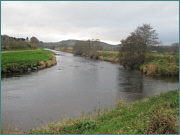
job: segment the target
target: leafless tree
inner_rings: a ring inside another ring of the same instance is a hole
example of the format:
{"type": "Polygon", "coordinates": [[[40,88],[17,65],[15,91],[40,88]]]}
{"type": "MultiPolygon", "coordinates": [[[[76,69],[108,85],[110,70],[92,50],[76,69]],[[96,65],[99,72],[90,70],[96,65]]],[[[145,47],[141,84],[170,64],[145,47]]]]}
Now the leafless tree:
{"type": "Polygon", "coordinates": [[[144,25],[140,26],[126,38],[127,39],[120,41],[122,42],[122,46],[119,51],[119,59],[121,64],[125,67],[127,66],[128,67],[133,68],[137,67],[144,62],[146,53],[148,50],[148,46],[153,45],[159,43],[157,40],[158,39],[158,35],[154,29],[148,24],[142,24],[144,25]]]}

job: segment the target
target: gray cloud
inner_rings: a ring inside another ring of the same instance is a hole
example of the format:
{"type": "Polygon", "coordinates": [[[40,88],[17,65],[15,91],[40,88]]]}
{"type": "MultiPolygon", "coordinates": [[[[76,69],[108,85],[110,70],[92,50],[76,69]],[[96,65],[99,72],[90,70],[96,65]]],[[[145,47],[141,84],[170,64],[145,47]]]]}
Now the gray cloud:
{"type": "Polygon", "coordinates": [[[86,1],[82,2],[78,1],[71,2],[57,1],[53,2],[43,1],[26,1],[24,2],[20,1],[16,2],[8,1],[1,1],[1,34],[7,34],[11,36],[22,37],[29,37],[34,36],[38,37],[41,41],[58,41],[66,39],[83,39],[98,38],[103,41],[106,41],[110,43],[118,44],[121,39],[125,39],[128,35],[138,27],[144,23],[148,23],[152,25],[156,29],[159,34],[159,38],[165,44],[170,44],[179,41],[179,2],[173,1],[150,2],[150,1],[145,2],[135,1],[137,2],[113,1],[109,2],[101,1],[86,1]]]}

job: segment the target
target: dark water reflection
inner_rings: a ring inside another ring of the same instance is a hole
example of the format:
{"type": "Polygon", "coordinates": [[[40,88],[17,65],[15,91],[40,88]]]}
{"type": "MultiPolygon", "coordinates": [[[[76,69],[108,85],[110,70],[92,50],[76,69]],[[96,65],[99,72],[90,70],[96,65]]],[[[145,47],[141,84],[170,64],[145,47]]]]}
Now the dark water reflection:
{"type": "Polygon", "coordinates": [[[33,72],[38,72],[36,71],[26,71],[24,72],[19,72],[5,73],[1,74],[1,79],[5,78],[18,77],[29,75],[33,72]]]}
{"type": "Polygon", "coordinates": [[[165,76],[151,77],[143,75],[142,73],[137,70],[133,70],[126,68],[119,67],[119,77],[118,75],[119,81],[119,88],[117,94],[117,99],[121,98],[120,97],[128,103],[132,102],[133,101],[139,100],[143,98],[149,97],[160,93],[160,91],[168,92],[166,91],[177,89],[179,84],[179,76],[173,76],[169,77],[165,76]]]}
{"type": "Polygon", "coordinates": [[[8,75],[2,75],[1,82],[1,116],[3,125],[12,125],[13,122],[18,126],[24,129],[28,129],[39,123],[47,124],[52,120],[54,121],[59,120],[62,116],[66,115],[74,118],[81,115],[82,110],[86,113],[89,111],[93,112],[94,108],[98,107],[104,108],[105,106],[110,107],[114,107],[114,103],[121,98],[128,103],[147,97],[154,95],[159,94],[161,90],[166,91],[177,89],[179,88],[179,77],[157,77],[159,78],[148,77],[136,70],[132,70],[124,68],[122,66],[103,61],[93,60],[72,55],[72,54],[56,51],[55,52],[62,55],[56,57],[58,63],[56,66],[35,72],[19,73],[8,75]]]}

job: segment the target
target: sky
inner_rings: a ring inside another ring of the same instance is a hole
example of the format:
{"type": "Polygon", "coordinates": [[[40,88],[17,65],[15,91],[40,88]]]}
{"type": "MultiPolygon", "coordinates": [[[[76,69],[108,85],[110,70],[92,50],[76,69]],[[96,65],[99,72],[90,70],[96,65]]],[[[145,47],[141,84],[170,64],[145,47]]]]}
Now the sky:
{"type": "Polygon", "coordinates": [[[126,39],[138,26],[142,26],[144,24],[150,24],[156,31],[159,35],[159,40],[165,45],[169,45],[175,42],[179,42],[179,1],[1,1],[1,35],[5,34],[10,36],[23,38],[35,36],[41,41],[46,42],[57,42],[62,40],[73,39],[83,40],[94,39],[100,39],[100,41],[106,42],[112,44],[119,44],[122,39],[126,39]]]}

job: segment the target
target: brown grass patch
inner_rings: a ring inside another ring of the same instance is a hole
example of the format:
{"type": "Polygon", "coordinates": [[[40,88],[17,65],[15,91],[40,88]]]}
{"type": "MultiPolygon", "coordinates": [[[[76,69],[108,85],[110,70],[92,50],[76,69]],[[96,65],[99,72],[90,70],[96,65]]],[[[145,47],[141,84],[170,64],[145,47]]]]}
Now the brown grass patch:
{"type": "Polygon", "coordinates": [[[43,69],[49,67],[50,67],[57,64],[56,58],[54,54],[50,54],[52,55],[52,60],[44,61],[40,61],[41,67],[40,65],[39,69],[43,69]]]}
{"type": "Polygon", "coordinates": [[[179,124],[177,126],[177,120],[178,122],[179,123],[179,117],[175,116],[177,115],[165,113],[163,108],[156,108],[153,113],[154,114],[150,115],[150,120],[148,121],[148,125],[145,131],[145,134],[178,134],[179,132],[179,124]]]}
{"type": "Polygon", "coordinates": [[[121,99],[117,101],[116,100],[115,106],[116,104],[116,107],[120,108],[121,107],[125,107],[126,106],[123,100],[121,99]]]}

